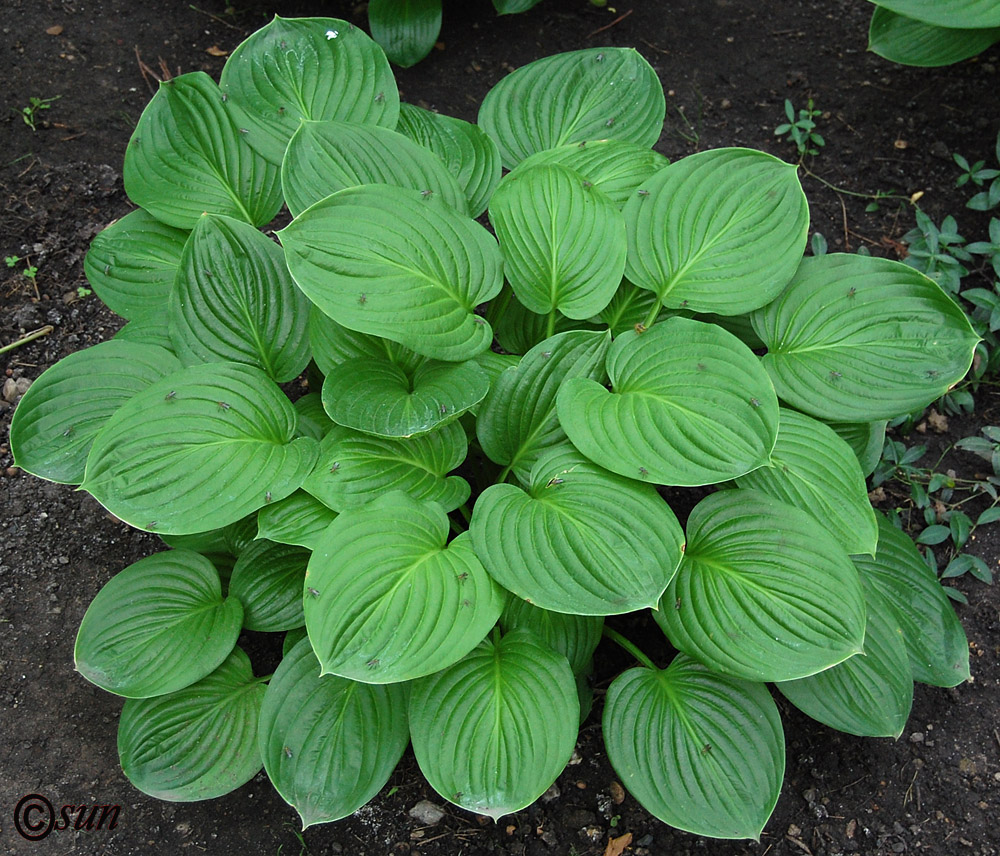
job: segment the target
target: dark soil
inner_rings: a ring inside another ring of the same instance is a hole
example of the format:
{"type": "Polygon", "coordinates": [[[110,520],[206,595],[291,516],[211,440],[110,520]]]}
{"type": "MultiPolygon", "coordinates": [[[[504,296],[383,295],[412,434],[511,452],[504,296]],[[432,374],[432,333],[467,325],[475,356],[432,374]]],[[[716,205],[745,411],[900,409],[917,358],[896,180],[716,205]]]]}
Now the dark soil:
{"type": "MultiPolygon", "coordinates": [[[[972,647],[972,681],[950,691],[918,685],[910,722],[899,741],[853,738],[818,725],[786,706],[787,776],[778,807],[759,842],[713,842],[675,831],[652,818],[627,794],[622,803],[599,736],[600,697],[621,655],[600,653],[597,709],[581,730],[577,757],[545,799],[496,825],[450,806],[430,790],[408,754],[380,796],[348,820],[298,833],[297,818],[261,775],[230,796],[210,803],[172,804],[150,799],[130,786],[118,767],[115,734],[121,702],[75,675],[71,647],[89,600],[114,573],[162,546],[158,539],[117,523],[87,495],[13,470],[6,435],[12,404],[0,401],[0,847],[13,854],[364,854],[603,854],[611,838],[632,835],[628,854],[753,854],[757,856],[920,853],[989,856],[1000,852],[1000,733],[996,729],[1000,698],[1000,601],[997,590],[965,577],[957,581],[970,603],[958,608],[972,647]],[[121,804],[117,828],[57,832],[37,844],[20,839],[13,827],[14,805],[27,793],[41,793],[57,805],[121,804]],[[426,828],[406,813],[422,798],[441,803],[448,811],[440,823],[426,828]]],[[[487,0],[448,0],[442,42],[424,63],[398,75],[404,98],[473,121],[483,96],[508,71],[543,55],[600,44],[636,46],[656,68],[668,94],[668,120],[658,148],[672,158],[717,146],[745,145],[796,160],[796,150],[773,135],[787,97],[802,108],[810,96],[824,113],[819,126],[828,143],[809,167],[844,193],[805,175],[815,229],[838,251],[868,245],[875,254],[895,256],[914,216],[910,206],[894,201],[866,214],[867,200],[845,192],[923,194],[920,203],[936,222],[953,213],[968,240],[983,239],[988,218],[965,209],[966,189],[956,190],[951,151],[974,159],[991,157],[1000,115],[998,50],[944,71],[897,68],[865,52],[868,4],[857,0],[622,0],[615,12],[578,0],[546,0],[528,14],[496,19],[487,0]]],[[[128,0],[4,0],[0,9],[4,80],[0,118],[0,237],[4,256],[19,255],[39,269],[34,282],[0,265],[0,347],[47,323],[54,332],[0,357],[0,379],[33,379],[64,355],[112,336],[121,323],[92,296],[79,297],[83,256],[94,233],[130,209],[119,179],[127,137],[151,93],[136,58],[157,70],[220,72],[227,52],[272,15],[337,15],[364,26],[363,9],[348,2],[296,2],[274,7],[252,0],[234,12],[217,0],[135,3],[128,0]],[[38,113],[35,133],[19,117],[31,97],[59,99],[38,113]]],[[[918,438],[938,449],[1000,420],[1000,402],[981,391],[975,418],[951,419],[947,432],[918,438]]],[[[997,567],[1000,548],[997,527],[978,534],[970,549],[997,567]]],[[[954,452],[944,465],[974,474],[978,459],[954,452]]],[[[906,494],[890,489],[885,503],[906,508],[906,494]]]]}

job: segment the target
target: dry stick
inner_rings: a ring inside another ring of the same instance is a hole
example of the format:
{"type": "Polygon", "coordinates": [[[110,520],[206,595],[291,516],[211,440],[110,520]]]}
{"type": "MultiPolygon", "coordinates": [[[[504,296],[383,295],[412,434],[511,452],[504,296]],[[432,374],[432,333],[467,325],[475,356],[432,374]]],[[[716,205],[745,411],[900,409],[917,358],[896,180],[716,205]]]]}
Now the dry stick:
{"type": "Polygon", "coordinates": [[[846,206],[842,196],[838,194],[838,200],[840,203],[842,210],[843,219],[844,239],[845,251],[850,252],[851,250],[851,245],[849,239],[849,233],[846,206]]]}
{"type": "Polygon", "coordinates": [[[633,13],[634,9],[630,9],[618,17],[608,24],[601,27],[588,34],[586,38],[590,38],[613,27],[633,13]]]}
{"type": "Polygon", "coordinates": [[[240,28],[211,13],[201,9],[191,4],[189,8],[194,11],[204,15],[229,28],[235,30],[240,31],[240,28]]]}
{"type": "Polygon", "coordinates": [[[5,353],[30,342],[43,336],[50,334],[55,328],[51,325],[47,325],[25,335],[3,347],[0,347],[0,353],[5,353]]]}

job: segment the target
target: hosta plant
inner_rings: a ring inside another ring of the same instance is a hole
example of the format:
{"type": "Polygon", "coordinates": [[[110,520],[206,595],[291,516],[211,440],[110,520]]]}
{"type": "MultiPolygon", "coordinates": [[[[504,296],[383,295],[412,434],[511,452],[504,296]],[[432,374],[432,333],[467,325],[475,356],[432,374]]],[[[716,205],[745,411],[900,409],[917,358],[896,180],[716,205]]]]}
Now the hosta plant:
{"type": "Polygon", "coordinates": [[[672,163],[653,151],[664,119],[664,93],[651,67],[633,50],[603,47],[549,57],[517,70],[488,93],[475,124],[401,104],[384,53],[362,32],[334,19],[276,20],[232,52],[218,84],[198,71],[164,83],[143,114],[128,145],[123,180],[137,208],[96,237],[84,263],[93,290],[128,322],[114,339],[70,356],[41,375],[16,408],[10,436],[19,467],[46,479],[80,486],[125,523],[160,536],[171,547],[125,568],[98,593],[78,630],[75,665],[87,680],[126,698],[119,731],[120,763],[137,788],[168,800],[196,800],[230,792],[263,769],[306,826],[349,816],[382,788],[409,742],[430,785],[455,805],[496,818],[538,799],[566,766],[592,699],[588,675],[608,673],[601,638],[624,647],[639,665],[611,679],[601,710],[608,758],[633,796],[662,821],[704,836],[757,837],[778,798],[784,766],[783,730],[770,686],[818,721],[857,735],[899,736],[909,713],[914,680],[951,687],[969,676],[965,636],[940,586],[907,536],[870,508],[864,480],[876,463],[886,420],[928,404],[966,374],[977,339],[960,309],[933,281],[902,263],[838,254],[803,260],[809,213],[794,167],[761,152],[736,148],[702,152],[672,163]],[[639,639],[632,617],[648,609],[660,629],[639,639]],[[271,676],[253,665],[281,649],[284,656],[271,676]],[[266,228],[284,204],[291,214],[273,240],[266,228]]]}
{"type": "Polygon", "coordinates": [[[875,6],[869,29],[869,49],[888,60],[906,65],[925,67],[939,67],[963,61],[980,53],[1000,41],[1000,6],[993,0],[870,0],[875,6]]]}

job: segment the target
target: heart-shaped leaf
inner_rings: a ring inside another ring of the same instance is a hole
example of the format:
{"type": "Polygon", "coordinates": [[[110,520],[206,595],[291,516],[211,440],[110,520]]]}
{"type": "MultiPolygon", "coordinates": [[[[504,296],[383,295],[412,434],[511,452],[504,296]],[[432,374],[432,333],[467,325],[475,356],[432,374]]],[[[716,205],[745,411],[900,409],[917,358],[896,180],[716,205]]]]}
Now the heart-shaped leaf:
{"type": "Polygon", "coordinates": [[[789,680],[814,674],[862,651],[866,613],[861,585],[856,571],[843,548],[813,516],[754,490],[729,490],[710,495],[694,508],[687,522],[687,543],[683,560],[654,617],[674,646],[720,672],[759,681],[789,680]]]}
{"type": "Polygon", "coordinates": [[[278,543],[297,545],[313,550],[320,536],[326,528],[336,517],[336,513],[311,495],[302,490],[298,490],[284,499],[267,505],[260,510],[257,516],[258,526],[257,538],[270,540],[278,543]]]}
{"type": "Polygon", "coordinates": [[[161,311],[165,308],[174,280],[188,232],[164,224],[142,209],[137,209],[107,227],[93,239],[84,260],[84,269],[88,282],[101,300],[115,313],[129,319],[161,311]]]}
{"type": "Polygon", "coordinates": [[[334,120],[394,128],[398,116],[399,100],[395,80],[382,49],[362,30],[345,21],[333,18],[305,18],[285,19],[275,16],[271,23],[251,35],[232,52],[221,73],[221,88],[228,98],[226,105],[240,127],[247,129],[246,141],[272,163],[280,166],[288,142],[303,120],[334,120]]]}
{"type": "Polygon", "coordinates": [[[583,674],[592,664],[592,658],[601,638],[604,621],[601,617],[564,614],[543,609],[517,597],[510,597],[501,615],[500,623],[505,633],[520,629],[532,632],[542,647],[566,656],[575,675],[583,674]]]}
{"type": "Polygon", "coordinates": [[[467,360],[489,347],[493,333],[484,319],[474,314],[476,306],[498,294],[502,284],[502,258],[495,240],[482,226],[417,191],[381,185],[348,188],[319,201],[279,233],[289,269],[301,289],[327,315],[348,328],[396,341],[426,356],[449,361],[467,360]]]}
{"type": "Polygon", "coordinates": [[[954,28],[951,24],[944,26],[930,24],[878,7],[874,11],[869,30],[869,50],[892,62],[919,67],[939,67],[953,64],[977,55],[1000,40],[1000,26],[985,28],[976,23],[975,28],[954,28]]]}
{"type": "Polygon", "coordinates": [[[532,804],[555,780],[569,760],[575,746],[579,706],[574,677],[565,656],[543,648],[529,632],[522,630],[508,634],[498,641],[486,640],[459,662],[413,684],[409,704],[410,732],[417,761],[428,782],[443,798],[466,809],[496,819],[532,804]]]}
{"type": "Polygon", "coordinates": [[[883,515],[878,514],[879,533],[878,548],[874,558],[854,556],[854,562],[864,579],[885,598],[901,626],[914,680],[941,687],[956,686],[969,678],[969,648],[965,633],[946,594],[909,536],[895,527],[883,515]]]}
{"type": "Polygon", "coordinates": [[[319,444],[308,438],[295,438],[296,412],[279,387],[258,369],[232,362],[195,365],[157,381],[120,408],[96,437],[89,456],[83,487],[119,518],[140,529],[171,534],[201,532],[235,522],[268,503],[282,499],[298,488],[314,464],[319,444]]]}
{"type": "Polygon", "coordinates": [[[856,655],[837,665],[809,677],[776,684],[781,693],[798,708],[811,717],[835,729],[860,736],[899,738],[910,712],[913,696],[913,685],[907,652],[899,622],[885,598],[870,583],[865,586],[867,618],[863,655],[856,655]]]}
{"type": "Polygon", "coordinates": [[[501,348],[511,354],[523,354],[546,339],[558,333],[582,329],[593,330],[598,328],[592,323],[571,320],[558,313],[548,316],[530,312],[518,300],[509,286],[505,286],[498,296],[489,303],[486,312],[486,319],[493,327],[496,339],[501,348]]]}
{"type": "Polygon", "coordinates": [[[538,152],[526,158],[518,164],[516,174],[540,164],[559,164],[573,169],[609,197],[619,210],[633,194],[644,186],[644,182],[670,163],[667,158],[645,146],[619,139],[602,139],[564,145],[538,152]]]}
{"type": "Polygon", "coordinates": [[[204,362],[237,362],[257,366],[278,383],[288,382],[298,376],[310,360],[307,327],[310,304],[289,277],[281,249],[257,229],[229,217],[208,215],[199,219],[186,245],[169,302],[169,328],[175,352],[186,365],[204,362]]]}
{"type": "Polygon", "coordinates": [[[57,483],[78,484],[84,480],[87,457],[96,436],[108,421],[126,402],[161,378],[181,369],[181,364],[173,354],[156,346],[127,341],[111,340],[69,355],[43,372],[22,397],[13,415],[10,430],[10,443],[17,466],[34,475],[57,483]]]}
{"type": "Polygon", "coordinates": [[[125,325],[114,335],[113,339],[148,345],[155,345],[173,354],[173,346],[170,336],[167,321],[167,315],[165,311],[154,311],[146,315],[139,316],[125,325]]]}
{"type": "Polygon", "coordinates": [[[515,367],[506,371],[498,377],[480,410],[476,422],[477,436],[484,452],[494,461],[511,469],[522,483],[527,483],[532,467],[542,452],[566,440],[556,414],[556,393],[566,378],[583,377],[599,382],[604,379],[604,361],[610,345],[610,338],[606,332],[571,331],[553,336],[531,349],[515,367]]]}
{"type": "Polygon", "coordinates": [[[244,609],[243,626],[249,630],[267,632],[280,632],[304,625],[302,594],[307,564],[310,556],[310,551],[301,547],[256,540],[237,559],[229,584],[229,594],[240,599],[244,609]]]}
{"type": "Polygon", "coordinates": [[[489,390],[489,378],[473,359],[462,363],[424,362],[409,376],[397,365],[387,360],[355,359],[335,366],[326,377],[322,391],[324,409],[335,423],[377,436],[391,438],[405,438],[426,433],[456,419],[484,398],[489,390]]]}
{"type": "Polygon", "coordinates": [[[842,254],[805,258],[794,278],[778,298],[752,315],[753,326],[769,350],[762,361],[781,399],[796,408],[821,419],[871,422],[919,410],[937,398],[967,373],[978,338],[962,310],[933,281],[907,265],[885,259],[842,254]]]}
{"type": "Polygon", "coordinates": [[[695,834],[725,839],[758,838],[780,795],[785,763],[785,747],[779,712],[764,685],[720,675],[680,653],[666,670],[635,668],[620,674],[608,689],[602,723],[604,739],[612,766],[643,807],[667,824],[695,834]]]}
{"type": "Polygon", "coordinates": [[[371,0],[368,4],[368,19],[373,38],[381,45],[389,59],[394,63],[405,68],[412,66],[428,55],[435,44],[440,33],[442,14],[442,0],[371,0]]]}
{"type": "Polygon", "coordinates": [[[249,781],[262,767],[257,741],[258,720],[265,692],[264,684],[254,677],[249,659],[240,648],[234,648],[226,660],[210,674],[192,685],[170,694],[153,698],[127,700],[122,710],[118,733],[118,750],[122,770],[136,788],[158,799],[173,801],[195,801],[215,798],[227,794],[249,781]]]}
{"type": "Polygon", "coordinates": [[[651,290],[667,307],[731,315],[746,313],[771,301],[794,274],[806,247],[809,218],[808,205],[797,176],[797,168],[761,151],[730,148],[705,151],[675,162],[644,181],[641,194],[635,193],[622,209],[628,229],[628,262],[625,275],[637,286],[651,290]]]}
{"type": "Polygon", "coordinates": [[[486,489],[475,503],[470,531],[477,554],[493,578],[517,596],[551,611],[583,615],[615,615],[655,605],[680,564],[683,533],[673,513],[652,486],[642,485],[600,469],[567,444],[541,455],[533,468],[527,492],[513,485],[497,484],[486,489]]]}
{"type": "Polygon", "coordinates": [[[275,216],[282,202],[278,168],[264,160],[248,144],[242,128],[231,121],[218,86],[206,73],[199,71],[184,74],[164,82],[143,112],[130,139],[124,162],[123,181],[129,198],[164,223],[180,229],[192,229],[204,212],[221,214],[243,220],[255,226],[266,224],[275,216]]]}
{"type": "Polygon", "coordinates": [[[876,517],[869,501],[864,477],[853,450],[831,428],[809,417],[786,408],[781,408],[778,435],[769,464],[736,479],[738,487],[758,490],[805,511],[827,526],[828,530],[849,554],[874,554],[878,537],[876,517]]]}
{"type": "Polygon", "coordinates": [[[575,446],[600,466],[627,477],[667,485],[690,486],[710,484],[739,476],[768,462],[778,429],[778,404],[771,384],[752,351],[735,337],[719,327],[676,316],[659,323],[644,333],[623,333],[613,343],[606,362],[612,385],[611,393],[595,380],[574,377],[561,386],[557,398],[558,420],[575,446]]]}
{"type": "Polygon", "coordinates": [[[366,803],[383,787],[407,746],[406,690],[402,685],[374,686],[331,675],[319,676],[319,665],[307,639],[302,639],[285,655],[268,686],[261,711],[258,738],[265,769],[277,792],[299,813],[304,827],[345,818],[366,803]]]}
{"type": "Polygon", "coordinates": [[[467,214],[465,195],[457,181],[435,154],[400,133],[377,126],[325,121],[303,123],[290,141],[282,164],[282,185],[289,210],[295,216],[324,197],[348,187],[369,184],[386,184],[430,193],[446,202],[462,215],[467,214]]]}
{"type": "Polygon", "coordinates": [[[635,49],[604,47],[562,53],[531,62],[501,80],[484,98],[479,113],[479,124],[497,142],[504,165],[511,168],[529,155],[564,144],[611,138],[624,140],[648,147],[656,143],[661,132],[666,109],[662,86],[655,71],[635,49]]]}
{"type": "Polygon", "coordinates": [[[167,694],[191,685],[216,669],[234,649],[244,614],[238,598],[223,598],[219,574],[205,557],[186,549],[154,554],[131,565],[107,582],[90,605],[79,628],[74,654],[76,668],[86,679],[108,691],[129,698],[143,698],[167,694]]]}
{"type": "Polygon", "coordinates": [[[339,426],[333,428],[322,441],[316,467],[303,483],[303,488],[332,509],[339,511],[360,507],[376,497],[391,491],[403,491],[414,499],[437,502],[448,513],[468,501],[471,490],[469,484],[461,477],[447,475],[466,459],[468,445],[464,428],[456,421],[428,433],[409,439],[382,438],[339,426]]]}
{"type": "Polygon", "coordinates": [[[942,27],[957,28],[973,28],[1000,27],[1000,10],[993,0],[950,0],[946,3],[942,3],[938,0],[875,0],[877,5],[902,15],[942,27]]]}
{"type": "Polygon", "coordinates": [[[505,275],[520,302],[532,312],[543,314],[557,310],[573,319],[587,319],[599,313],[608,303],[620,284],[625,266],[626,241],[624,220],[612,201],[580,174],[561,164],[543,164],[530,169],[519,168],[500,184],[489,205],[490,219],[497,235],[505,262],[505,275]]]}
{"type": "Polygon", "coordinates": [[[501,163],[499,151],[492,139],[478,126],[460,119],[432,112],[410,104],[402,103],[396,130],[429,149],[441,159],[463,189],[467,199],[469,212],[475,218],[485,211],[489,200],[501,177],[501,163]]]}
{"type": "Polygon", "coordinates": [[[305,600],[306,625],[324,674],[331,673],[370,683],[388,683],[406,680],[438,671],[464,656],[482,640],[500,615],[504,598],[476,557],[468,534],[462,534],[445,546],[449,531],[448,517],[438,504],[418,502],[400,491],[384,495],[358,509],[341,513],[320,538],[307,570],[305,600]]]}

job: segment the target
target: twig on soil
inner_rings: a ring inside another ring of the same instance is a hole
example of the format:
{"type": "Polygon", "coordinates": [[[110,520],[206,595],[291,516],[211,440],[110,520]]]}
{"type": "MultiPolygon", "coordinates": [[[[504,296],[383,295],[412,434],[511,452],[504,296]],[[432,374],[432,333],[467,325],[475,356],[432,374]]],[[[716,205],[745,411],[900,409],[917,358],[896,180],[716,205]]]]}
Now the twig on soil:
{"type": "MultiPolygon", "coordinates": [[[[134,49],[138,65],[143,78],[151,92],[155,94],[157,87],[152,83],[151,78],[158,84],[168,80],[172,79],[173,75],[165,60],[161,57],[158,58],[161,75],[159,75],[142,60],[137,44],[134,49]]],[[[177,75],[181,74],[179,66],[177,70],[177,75]]]]}
{"type": "Polygon", "coordinates": [[[838,200],[840,203],[842,209],[844,236],[844,246],[845,252],[851,252],[851,245],[849,239],[849,233],[847,215],[846,206],[844,202],[843,197],[838,194],[838,200]]]}
{"type": "Polygon", "coordinates": [[[211,13],[201,9],[192,4],[188,7],[194,11],[204,15],[229,28],[235,30],[240,31],[240,28],[211,13]]]}
{"type": "Polygon", "coordinates": [[[786,834],[785,839],[798,847],[808,856],[813,856],[812,852],[806,844],[798,838],[786,834]]]}
{"type": "Polygon", "coordinates": [[[994,731],[994,735],[997,742],[999,746],[1000,744],[1000,731],[998,731],[995,727],[994,731]]]}
{"type": "Polygon", "coordinates": [[[613,27],[633,13],[633,8],[628,10],[609,23],[593,31],[586,36],[588,39],[613,27]]]}
{"type": "Polygon", "coordinates": [[[669,55],[670,51],[662,48],[655,44],[645,39],[640,39],[644,44],[660,53],[664,54],[669,55]]]}
{"type": "Polygon", "coordinates": [[[0,354],[8,352],[14,349],[49,334],[53,332],[54,328],[52,325],[47,325],[21,337],[5,346],[0,347],[0,354]]]}

